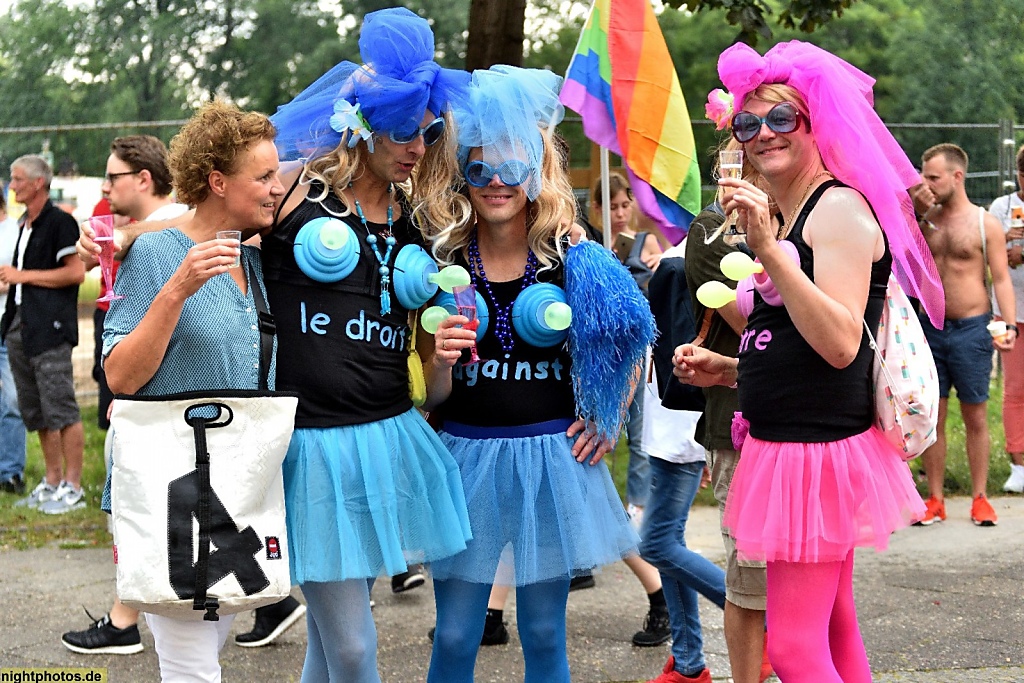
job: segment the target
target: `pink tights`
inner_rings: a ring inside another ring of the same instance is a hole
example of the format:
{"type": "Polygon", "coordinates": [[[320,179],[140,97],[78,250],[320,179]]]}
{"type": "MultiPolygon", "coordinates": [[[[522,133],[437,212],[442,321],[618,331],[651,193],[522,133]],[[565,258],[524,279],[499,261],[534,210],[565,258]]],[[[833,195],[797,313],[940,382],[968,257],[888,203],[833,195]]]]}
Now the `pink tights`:
{"type": "Polygon", "coordinates": [[[1013,351],[1002,353],[1002,358],[1004,365],[1004,387],[1003,420],[1007,453],[1024,453],[1024,344],[1015,344],[1013,351]]]}
{"type": "Polygon", "coordinates": [[[872,677],[857,619],[853,593],[853,550],[842,562],[813,563],[767,562],[767,621],[769,658],[780,680],[786,683],[871,683],[872,677]]]}

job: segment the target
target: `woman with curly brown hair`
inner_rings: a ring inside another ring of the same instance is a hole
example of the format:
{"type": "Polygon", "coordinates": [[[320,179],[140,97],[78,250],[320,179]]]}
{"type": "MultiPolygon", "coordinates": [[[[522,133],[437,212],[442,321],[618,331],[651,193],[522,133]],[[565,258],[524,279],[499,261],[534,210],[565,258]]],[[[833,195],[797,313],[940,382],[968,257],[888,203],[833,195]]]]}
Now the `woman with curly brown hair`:
{"type": "MultiPolygon", "coordinates": [[[[170,165],[180,200],[195,206],[195,214],[173,228],[140,236],[119,271],[114,290],[125,296],[113,302],[105,320],[103,357],[108,383],[114,393],[156,396],[188,391],[259,388],[259,323],[253,288],[263,288],[258,250],[216,237],[218,230],[265,231],[272,225],[274,206],[284,191],[277,174],[279,164],[273,142],[275,129],[264,114],[245,113],[229,105],[214,102],[200,110],[171,142],[170,165]],[[245,267],[229,268],[238,256],[245,267]]],[[[147,622],[154,636],[163,681],[220,681],[218,654],[227,637],[234,615],[224,616],[218,621],[196,621],[146,614],[147,622]]],[[[274,371],[271,364],[267,386],[274,387],[274,371]]],[[[102,507],[110,508],[109,483],[102,507]]]]}

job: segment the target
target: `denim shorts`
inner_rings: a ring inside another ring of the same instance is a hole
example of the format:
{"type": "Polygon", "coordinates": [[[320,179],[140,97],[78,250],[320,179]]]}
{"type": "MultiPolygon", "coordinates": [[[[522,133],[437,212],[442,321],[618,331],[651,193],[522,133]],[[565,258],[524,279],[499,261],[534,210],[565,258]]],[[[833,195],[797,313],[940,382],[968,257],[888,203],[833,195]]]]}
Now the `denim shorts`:
{"type": "Polygon", "coordinates": [[[992,338],[986,326],[991,318],[989,312],[981,315],[955,320],[945,320],[943,328],[939,330],[932,326],[925,314],[920,315],[922,327],[935,361],[939,382],[941,398],[948,398],[952,387],[956,388],[958,399],[967,405],[982,403],[988,400],[993,352],[992,338]]]}

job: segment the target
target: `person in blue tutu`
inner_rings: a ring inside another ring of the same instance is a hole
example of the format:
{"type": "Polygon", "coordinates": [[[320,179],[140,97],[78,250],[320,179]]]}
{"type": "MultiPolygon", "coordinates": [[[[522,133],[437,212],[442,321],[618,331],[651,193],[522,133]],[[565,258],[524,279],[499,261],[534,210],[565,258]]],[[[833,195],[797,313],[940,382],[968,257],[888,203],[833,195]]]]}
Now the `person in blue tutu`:
{"type": "Polygon", "coordinates": [[[433,61],[434,38],[426,21],[402,7],[367,14],[358,39],[364,66],[343,61],[270,117],[279,131],[276,141],[283,162],[282,179],[287,189],[272,232],[263,238],[262,251],[269,299],[279,335],[278,389],[300,394],[295,432],[283,467],[292,576],[307,600],[308,647],[301,680],[377,683],[376,632],[370,611],[369,582],[380,573],[401,574],[411,561],[434,562],[462,551],[471,537],[463,489],[456,462],[413,405],[408,386],[409,311],[419,307],[398,296],[396,264],[404,250],[423,241],[416,221],[446,224],[453,220],[454,140],[448,112],[450,100],[465,90],[469,74],[441,68],[433,61]]]}
{"type": "Polygon", "coordinates": [[[432,338],[421,334],[421,344],[432,351],[425,363],[429,408],[444,422],[439,435],[459,464],[474,535],[464,552],[432,563],[437,619],[428,683],[472,682],[492,581],[506,581],[515,586],[518,624],[528,682],[558,683],[570,681],[566,647],[566,605],[571,578],[636,552],[637,540],[602,457],[613,447],[654,326],[649,307],[633,280],[611,253],[592,241],[575,244],[574,201],[564,162],[554,146],[552,129],[563,113],[557,99],[562,78],[550,72],[499,66],[474,72],[468,98],[455,106],[466,219],[430,234],[433,253],[440,263],[463,265],[469,272],[477,293],[478,332],[467,329],[468,318],[456,314],[445,318],[432,338]],[[466,364],[467,349],[475,343],[481,361],[466,364]],[[556,320],[570,307],[572,325],[556,320]],[[512,569],[494,576],[500,561],[512,569]]]}

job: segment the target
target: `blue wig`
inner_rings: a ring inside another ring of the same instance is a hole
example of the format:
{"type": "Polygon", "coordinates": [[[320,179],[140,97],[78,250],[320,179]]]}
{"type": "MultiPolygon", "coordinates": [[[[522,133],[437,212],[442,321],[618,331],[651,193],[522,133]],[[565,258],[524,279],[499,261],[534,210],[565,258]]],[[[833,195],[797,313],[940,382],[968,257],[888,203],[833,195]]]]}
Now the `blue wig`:
{"type": "Polygon", "coordinates": [[[364,62],[362,66],[346,61],[338,64],[318,79],[290,102],[281,106],[271,118],[278,132],[275,142],[282,160],[315,158],[331,151],[341,143],[343,132],[333,129],[330,122],[337,101],[342,99],[359,107],[360,113],[374,132],[409,132],[417,130],[426,111],[440,117],[453,99],[462,96],[469,81],[469,74],[464,71],[442,68],[434,62],[434,37],[427,21],[404,7],[377,10],[365,16],[359,38],[360,53],[364,62]]]}
{"type": "Polygon", "coordinates": [[[557,99],[563,78],[547,70],[521,68],[504,65],[494,65],[491,69],[474,71],[467,98],[452,105],[458,133],[458,160],[461,169],[465,167],[471,148],[483,148],[483,161],[496,168],[506,161],[515,160],[525,161],[531,170],[530,176],[523,186],[529,200],[534,201],[542,188],[541,172],[544,148],[540,130],[561,121],[565,110],[557,99]]]}

